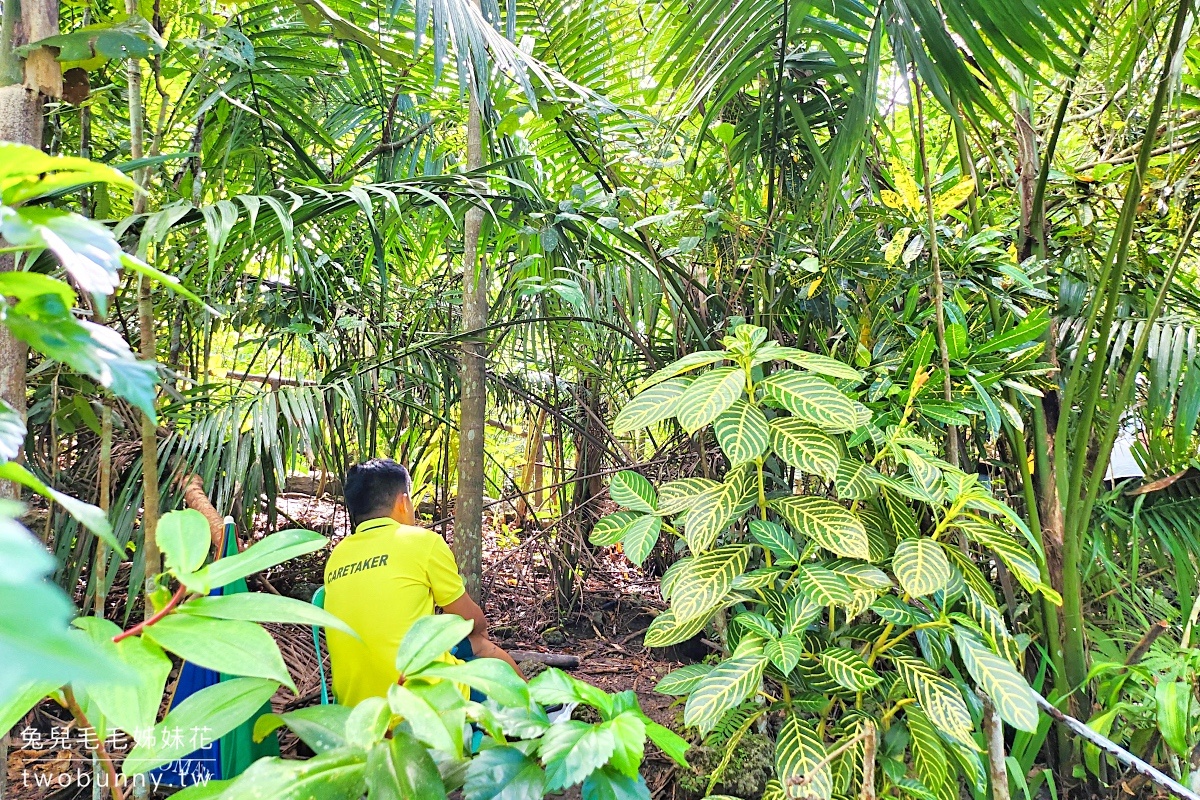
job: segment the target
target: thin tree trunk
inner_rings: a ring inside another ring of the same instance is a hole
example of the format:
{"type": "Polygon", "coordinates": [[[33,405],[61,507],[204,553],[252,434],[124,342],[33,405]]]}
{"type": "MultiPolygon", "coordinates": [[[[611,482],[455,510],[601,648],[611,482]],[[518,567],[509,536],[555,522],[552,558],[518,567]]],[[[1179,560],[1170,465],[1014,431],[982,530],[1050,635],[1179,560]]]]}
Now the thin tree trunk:
{"type": "MultiPolygon", "coordinates": [[[[480,599],[482,558],[482,514],[483,508],[486,395],[486,336],[482,331],[488,319],[488,272],[485,259],[479,257],[478,247],[484,211],[473,204],[466,213],[464,223],[462,328],[464,332],[479,331],[463,342],[460,370],[461,386],[457,496],[455,504],[453,550],[468,593],[476,599],[480,599]]],[[[478,96],[482,86],[474,85],[469,90],[469,112],[467,130],[467,169],[474,170],[482,167],[482,117],[478,96]]],[[[479,84],[486,80],[486,75],[475,75],[475,83],[479,84]]]]}
{"type": "Polygon", "coordinates": [[[988,696],[980,694],[980,698],[983,702],[983,728],[987,743],[989,771],[991,782],[991,800],[1010,800],[1009,783],[1007,773],[1005,743],[1002,723],[993,703],[988,696]]]}

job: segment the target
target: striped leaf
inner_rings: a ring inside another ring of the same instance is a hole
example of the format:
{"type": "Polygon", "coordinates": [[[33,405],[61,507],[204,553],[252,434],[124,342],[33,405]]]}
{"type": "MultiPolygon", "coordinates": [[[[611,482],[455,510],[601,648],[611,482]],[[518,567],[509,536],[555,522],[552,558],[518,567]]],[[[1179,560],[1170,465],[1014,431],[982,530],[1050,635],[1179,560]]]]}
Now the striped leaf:
{"type": "Polygon", "coordinates": [[[692,557],[684,557],[671,564],[664,573],[660,582],[660,594],[665,601],[669,601],[681,575],[691,561],[692,557]]]}
{"type": "Polygon", "coordinates": [[[852,457],[843,457],[840,461],[834,478],[836,491],[839,498],[843,500],[862,500],[874,498],[878,493],[876,477],[880,474],[872,466],[852,457]]]}
{"type": "Polygon", "coordinates": [[[849,604],[853,599],[853,591],[844,579],[823,567],[813,564],[803,564],[796,568],[795,583],[799,588],[816,602],[824,606],[849,604]]]}
{"type": "Polygon", "coordinates": [[[657,615],[648,628],[644,637],[643,644],[647,647],[666,647],[689,639],[701,632],[705,627],[713,608],[709,608],[706,612],[699,614],[694,618],[682,623],[677,621],[671,608],[657,615]]]}
{"type": "Polygon", "coordinates": [[[795,667],[803,653],[803,645],[799,638],[791,634],[787,634],[768,642],[764,647],[764,653],[770,661],[785,677],[789,675],[795,667]]]}
{"type": "Polygon", "coordinates": [[[675,416],[678,401],[694,381],[693,377],[678,377],[643,390],[621,409],[614,422],[613,431],[617,434],[622,434],[650,426],[669,418],[675,416]]]}
{"type": "Polygon", "coordinates": [[[967,537],[990,550],[1000,558],[1026,589],[1032,592],[1041,586],[1041,577],[1036,562],[1021,546],[1015,538],[994,524],[971,518],[960,518],[953,523],[954,527],[960,528],[967,537]]]}
{"type": "Polygon", "coordinates": [[[640,567],[656,545],[662,527],[663,521],[661,517],[650,515],[643,515],[629,525],[623,538],[623,547],[626,557],[640,567]]]}
{"type": "Polygon", "coordinates": [[[776,566],[764,567],[741,574],[734,580],[733,590],[753,591],[761,588],[772,586],[786,571],[786,567],[776,566]]]}
{"type": "Polygon", "coordinates": [[[762,674],[766,663],[766,657],[760,653],[748,653],[725,660],[700,681],[689,696],[684,709],[684,723],[699,729],[702,734],[707,734],[716,724],[724,713],[755,694],[761,685],[762,674]]]}
{"type": "Polygon", "coordinates": [[[656,692],[670,696],[682,696],[690,693],[703,677],[713,670],[713,665],[702,663],[694,663],[675,670],[663,677],[654,688],[656,692]]]}
{"type": "Polygon", "coordinates": [[[935,497],[939,489],[944,493],[945,489],[942,485],[942,472],[933,462],[911,449],[902,449],[905,461],[916,482],[931,497],[935,497]]]}
{"type": "Polygon", "coordinates": [[[816,601],[805,592],[797,592],[788,600],[784,616],[783,630],[788,634],[800,634],[815,620],[819,617],[824,606],[816,601]]]}
{"type": "Polygon", "coordinates": [[[930,618],[925,613],[892,595],[883,595],[875,600],[871,607],[874,612],[884,621],[895,625],[910,626],[928,622],[930,618]]]}
{"type": "Polygon", "coordinates": [[[1005,659],[988,650],[984,645],[964,628],[955,625],[955,637],[963,662],[981,690],[989,696],[1001,718],[1017,729],[1030,732],[1036,731],[1039,717],[1039,713],[1032,691],[1022,675],[1005,659]]]}
{"type": "Polygon", "coordinates": [[[770,448],[787,463],[806,473],[819,475],[832,481],[837,473],[840,457],[836,442],[820,429],[795,417],[772,420],[769,424],[770,448]]]}
{"type": "Polygon", "coordinates": [[[913,538],[920,535],[919,524],[913,511],[900,495],[888,489],[884,489],[882,495],[884,511],[893,535],[897,539],[913,538]]]}
{"type": "Polygon", "coordinates": [[[960,579],[964,586],[968,586],[976,592],[986,597],[994,598],[994,592],[989,582],[977,565],[959,547],[943,541],[941,545],[956,575],[960,579]]]}
{"type": "Polygon", "coordinates": [[[720,414],[714,421],[714,431],[722,450],[729,460],[731,467],[755,460],[766,452],[768,445],[768,421],[761,410],[739,397],[730,408],[720,414]]]}
{"type": "Polygon", "coordinates": [[[942,590],[951,583],[951,568],[944,552],[938,543],[929,538],[903,539],[897,546],[892,561],[892,568],[901,586],[910,596],[921,597],[942,590]]]}
{"type": "Polygon", "coordinates": [[[825,564],[826,568],[845,578],[852,588],[884,590],[892,588],[893,582],[884,571],[867,563],[846,559],[836,559],[825,564]]]}
{"type": "Polygon", "coordinates": [[[911,696],[915,697],[921,708],[942,733],[972,749],[976,747],[972,735],[972,720],[966,705],[955,686],[934,672],[925,662],[889,651],[888,655],[895,666],[911,696]]]}
{"type": "Polygon", "coordinates": [[[590,543],[596,546],[606,546],[615,544],[623,538],[629,525],[642,516],[633,512],[625,511],[619,511],[608,515],[597,521],[589,537],[590,543]]]}
{"type": "Polygon", "coordinates": [[[812,540],[825,549],[842,556],[866,560],[870,555],[866,531],[862,523],[854,513],[832,501],[816,497],[790,496],[771,500],[768,505],[780,515],[796,534],[812,540]]]}
{"type": "Polygon", "coordinates": [[[660,487],[658,493],[658,513],[662,515],[672,515],[690,509],[700,496],[707,491],[718,488],[721,484],[716,481],[705,478],[686,478],[669,482],[660,487]]]}
{"type": "Polygon", "coordinates": [[[680,576],[672,594],[672,610],[679,622],[686,622],[716,605],[729,592],[735,578],[745,570],[752,547],[743,545],[722,547],[694,558],[680,576]]]}
{"type": "Polygon", "coordinates": [[[779,563],[798,563],[800,556],[800,552],[792,536],[779,524],[764,520],[755,519],[750,521],[748,525],[752,537],[779,559],[779,563]]]}
{"type": "Polygon", "coordinates": [[[763,789],[763,793],[760,800],[787,800],[782,786],[778,780],[772,778],[766,782],[763,789]]]}
{"type": "Polygon", "coordinates": [[[634,471],[624,470],[613,476],[609,489],[611,499],[620,506],[631,510],[652,514],[656,512],[657,497],[653,486],[645,477],[634,471]]]}
{"type": "Polygon", "coordinates": [[[865,691],[880,683],[881,679],[857,652],[844,647],[829,647],[822,651],[818,656],[824,669],[839,685],[853,692],[865,691]]]}
{"type": "Polygon", "coordinates": [[[760,614],[752,612],[743,612],[733,617],[729,622],[736,623],[749,631],[759,634],[765,638],[770,639],[779,636],[779,630],[774,624],[760,614]]]}
{"type": "Polygon", "coordinates": [[[830,433],[837,433],[851,431],[858,427],[858,415],[854,403],[827,381],[821,378],[793,370],[784,370],[773,374],[757,384],[765,397],[784,408],[803,421],[809,422],[830,433]]]}
{"type": "Polygon", "coordinates": [[[809,724],[793,713],[785,719],[776,742],[776,775],[784,787],[786,797],[810,800],[830,800],[832,793],[832,778],[824,745],[809,724]]]}
{"type": "Polygon", "coordinates": [[[976,591],[969,588],[965,595],[965,604],[969,615],[981,629],[995,650],[1015,666],[1020,666],[1022,653],[1019,646],[1008,630],[1004,619],[1000,612],[990,604],[976,591]]]}
{"type": "Polygon", "coordinates": [[[913,765],[916,773],[922,784],[929,789],[935,800],[957,800],[958,795],[956,783],[951,780],[950,764],[936,729],[926,715],[918,709],[910,707],[904,712],[911,740],[910,746],[913,757],[913,765]]]}
{"type": "Polygon", "coordinates": [[[889,526],[884,516],[874,507],[870,505],[864,505],[859,508],[857,513],[864,524],[868,536],[869,562],[874,563],[880,563],[889,557],[893,549],[894,543],[888,531],[889,526]]]}
{"type": "Polygon", "coordinates": [[[684,525],[684,536],[692,553],[699,554],[711,548],[717,537],[727,529],[736,516],[740,507],[747,496],[750,486],[747,477],[748,469],[732,470],[719,487],[699,496],[692,505],[684,525]]]}
{"type": "Polygon", "coordinates": [[[709,371],[697,378],[679,400],[676,415],[681,426],[690,434],[711,423],[723,412],[730,408],[736,400],[742,397],[745,386],[745,372],[739,367],[720,367],[709,371]]]}
{"type": "Polygon", "coordinates": [[[675,376],[698,368],[724,360],[728,355],[725,351],[711,350],[709,351],[700,351],[686,355],[649,376],[638,388],[639,393],[643,392],[648,388],[675,376]]]}
{"type": "Polygon", "coordinates": [[[847,364],[829,357],[789,347],[779,347],[771,351],[771,360],[780,360],[789,362],[808,371],[834,378],[853,381],[862,381],[862,376],[860,372],[847,364]]]}

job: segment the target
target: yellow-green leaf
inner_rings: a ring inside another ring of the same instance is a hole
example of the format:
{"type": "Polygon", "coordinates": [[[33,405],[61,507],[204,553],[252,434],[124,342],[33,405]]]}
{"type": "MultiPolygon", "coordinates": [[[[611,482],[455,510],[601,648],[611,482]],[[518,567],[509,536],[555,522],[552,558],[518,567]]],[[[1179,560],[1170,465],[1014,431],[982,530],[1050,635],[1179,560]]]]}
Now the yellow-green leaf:
{"type": "Polygon", "coordinates": [[[793,537],[778,523],[756,519],[750,521],[748,527],[753,538],[779,558],[781,563],[797,563],[800,558],[800,552],[793,537]]]}
{"type": "Polygon", "coordinates": [[[962,179],[954,186],[942,193],[935,199],[934,206],[935,215],[940,218],[966,201],[975,190],[975,180],[969,177],[962,179]]]}
{"type": "Polygon", "coordinates": [[[713,609],[698,615],[692,619],[682,623],[676,620],[673,610],[669,609],[657,615],[648,628],[642,643],[647,647],[666,647],[689,639],[701,632],[705,627],[713,609]]]}
{"type": "Polygon", "coordinates": [[[826,432],[835,433],[851,431],[858,427],[858,413],[854,402],[826,380],[811,374],[802,373],[795,370],[783,370],[773,374],[757,384],[765,398],[774,402],[802,420],[812,423],[826,432]]]}
{"type": "Polygon", "coordinates": [[[1039,714],[1032,690],[1024,678],[1009,661],[993,653],[964,629],[956,625],[955,638],[965,665],[981,690],[985,692],[992,701],[1000,717],[1018,730],[1033,732],[1037,729],[1039,714]]]}
{"type": "Polygon", "coordinates": [[[772,420],[769,424],[770,446],[785,462],[806,473],[819,475],[832,481],[837,473],[840,457],[836,442],[820,429],[797,418],[793,417],[772,420]]]}
{"type": "Polygon", "coordinates": [[[621,434],[650,426],[669,418],[675,416],[677,403],[694,381],[693,377],[678,377],[650,387],[642,391],[623,407],[616,417],[613,428],[614,433],[621,434]]]}
{"type": "Polygon", "coordinates": [[[778,513],[797,535],[809,538],[825,549],[842,556],[866,560],[870,555],[866,531],[860,519],[851,511],[832,501],[816,497],[789,496],[770,500],[768,506],[778,513]]]}
{"type": "Polygon", "coordinates": [[[912,229],[909,227],[905,227],[897,231],[885,248],[884,253],[885,262],[890,266],[895,265],[903,251],[908,241],[912,229]]]}
{"type": "Polygon", "coordinates": [[[698,728],[705,735],[713,728],[727,710],[736,706],[759,690],[766,659],[761,653],[746,653],[724,661],[701,680],[688,698],[684,710],[684,724],[698,728]]]}
{"type": "Polygon", "coordinates": [[[816,602],[823,606],[849,604],[853,599],[853,590],[844,579],[832,572],[816,564],[801,564],[795,570],[795,584],[816,602]]]}
{"type": "Polygon", "coordinates": [[[684,537],[692,553],[699,554],[711,548],[717,537],[728,528],[750,491],[749,470],[744,467],[732,471],[726,475],[725,482],[717,488],[704,493],[695,499],[684,523],[684,537]]]}
{"type": "Polygon", "coordinates": [[[828,647],[817,656],[825,670],[839,685],[853,692],[865,691],[875,686],[882,680],[857,652],[843,647],[828,647]]]}
{"type": "Polygon", "coordinates": [[[700,351],[686,355],[669,365],[655,372],[639,385],[637,392],[641,392],[650,387],[682,373],[724,360],[729,356],[725,351],[712,350],[714,351],[700,351]]]}
{"type": "Polygon", "coordinates": [[[731,467],[754,460],[766,452],[768,445],[768,422],[762,411],[739,397],[730,408],[720,414],[714,421],[714,431],[722,450],[729,460],[731,467]]]}
{"type": "Polygon", "coordinates": [[[656,494],[653,486],[646,478],[636,472],[629,470],[624,470],[614,475],[609,488],[610,496],[619,506],[635,511],[650,513],[655,513],[657,500],[656,494]]]}
{"type": "Polygon", "coordinates": [[[843,500],[864,500],[874,498],[878,493],[876,477],[880,474],[873,467],[853,457],[843,457],[839,462],[834,479],[838,497],[843,500]]]}
{"type": "Polygon", "coordinates": [[[738,398],[742,397],[745,386],[745,371],[736,367],[720,367],[709,371],[697,378],[678,401],[676,415],[680,424],[688,433],[692,433],[711,423],[723,412],[730,408],[738,398]]]}
{"type": "Polygon", "coordinates": [[[657,543],[663,522],[661,517],[649,515],[644,515],[631,523],[625,531],[622,542],[626,557],[640,567],[657,543]]]}
{"type": "Polygon", "coordinates": [[[973,723],[966,705],[955,686],[935,672],[924,662],[889,651],[888,656],[896,667],[909,692],[918,702],[921,708],[941,732],[972,750],[977,748],[972,736],[973,723]]]}
{"type": "Polygon", "coordinates": [[[721,486],[717,481],[705,478],[686,478],[665,483],[659,488],[658,511],[659,515],[673,515],[690,509],[703,493],[721,486]]]}
{"type": "Polygon", "coordinates": [[[911,739],[911,749],[913,756],[913,765],[919,779],[933,794],[936,800],[957,800],[958,796],[957,787],[951,779],[950,764],[935,727],[926,715],[917,708],[906,708],[905,715],[911,739]]]}
{"type": "Polygon", "coordinates": [[[791,798],[803,798],[807,800],[830,800],[832,793],[832,779],[824,745],[809,724],[793,713],[785,719],[776,742],[776,775],[785,788],[785,796],[791,798]],[[804,785],[798,785],[803,779],[804,785]]]}
{"type": "Polygon", "coordinates": [[[799,638],[792,634],[787,634],[766,643],[763,652],[770,661],[785,677],[790,674],[795,667],[803,653],[803,646],[799,638]]]}
{"type": "Polygon", "coordinates": [[[742,544],[722,547],[695,557],[689,563],[687,568],[680,574],[672,593],[672,609],[677,620],[685,623],[718,603],[731,589],[734,579],[744,571],[748,563],[751,547],[742,544]]]}
{"type": "Polygon", "coordinates": [[[598,520],[589,537],[590,543],[596,546],[607,546],[615,544],[622,539],[628,526],[641,516],[633,512],[625,511],[617,511],[598,520]]]}
{"type": "Polygon", "coordinates": [[[862,381],[862,375],[858,370],[838,360],[823,355],[789,347],[776,347],[766,353],[762,354],[765,360],[777,360],[786,361],[811,372],[839,379],[854,381],[862,381]]]}
{"type": "Polygon", "coordinates": [[[931,594],[947,587],[951,580],[951,568],[944,552],[937,542],[923,538],[903,539],[897,545],[892,562],[893,571],[905,591],[914,598],[931,594]]]}

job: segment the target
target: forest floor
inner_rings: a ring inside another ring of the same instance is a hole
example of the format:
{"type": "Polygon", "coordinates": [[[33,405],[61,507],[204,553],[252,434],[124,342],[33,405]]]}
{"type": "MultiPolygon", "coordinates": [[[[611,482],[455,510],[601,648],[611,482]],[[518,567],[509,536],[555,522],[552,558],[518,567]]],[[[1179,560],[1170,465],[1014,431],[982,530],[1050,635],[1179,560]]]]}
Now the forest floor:
{"type": "MultiPolygon", "coordinates": [[[[570,673],[609,692],[634,690],[644,711],[654,720],[678,729],[679,708],[652,689],[660,678],[683,663],[673,658],[695,658],[704,654],[671,648],[669,652],[644,648],[641,637],[652,619],[663,607],[655,578],[648,577],[613,550],[582,549],[583,590],[573,608],[561,609],[549,565],[561,547],[551,531],[514,529],[511,516],[490,516],[484,552],[484,606],[491,624],[491,638],[505,649],[574,655],[580,662],[570,673]]],[[[86,733],[74,729],[65,710],[47,701],[13,730],[8,766],[8,797],[17,800],[71,800],[90,797],[91,749],[86,733]]],[[[297,695],[284,688],[271,700],[276,712],[320,703],[320,681],[310,628],[269,624],[296,683],[297,695]]],[[[326,534],[334,545],[349,532],[343,508],[327,499],[294,494],[280,497],[278,527],[301,525],[326,534]]],[[[253,588],[308,599],[321,582],[327,548],[272,570],[253,588]]],[[[688,796],[678,787],[674,765],[649,742],[643,772],[655,800],[675,800],[688,796]]],[[[287,731],[281,732],[280,743],[284,757],[298,757],[296,739],[287,731]]],[[[120,735],[108,743],[118,758],[132,745],[120,735]]],[[[255,536],[267,532],[264,517],[255,536]]],[[[167,686],[170,697],[177,669],[167,686]]]]}

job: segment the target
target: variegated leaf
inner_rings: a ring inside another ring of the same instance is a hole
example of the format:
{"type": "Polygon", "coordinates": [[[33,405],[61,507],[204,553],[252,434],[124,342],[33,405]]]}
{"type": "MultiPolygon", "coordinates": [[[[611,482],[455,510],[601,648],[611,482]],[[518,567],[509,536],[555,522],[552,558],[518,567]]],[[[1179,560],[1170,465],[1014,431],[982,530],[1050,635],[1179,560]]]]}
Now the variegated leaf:
{"type": "Polygon", "coordinates": [[[884,517],[877,509],[870,505],[864,505],[859,508],[857,513],[864,524],[868,538],[869,562],[874,563],[879,563],[887,559],[892,552],[894,543],[891,536],[888,532],[890,527],[884,517]]]}
{"type": "Polygon", "coordinates": [[[955,637],[963,662],[981,690],[985,692],[992,701],[1000,717],[1018,730],[1032,732],[1037,730],[1039,714],[1032,690],[1024,678],[1011,663],[987,649],[982,643],[962,627],[955,626],[955,637]]]}
{"type": "Polygon", "coordinates": [[[889,651],[887,655],[895,666],[911,696],[915,697],[921,708],[942,733],[970,748],[976,747],[972,735],[973,722],[966,705],[955,686],[935,672],[924,662],[889,651]]]}
{"type": "Polygon", "coordinates": [[[884,510],[893,535],[898,540],[908,538],[914,538],[920,535],[920,528],[916,517],[913,511],[900,495],[888,489],[884,489],[882,495],[884,510]]]}
{"type": "Polygon", "coordinates": [[[699,554],[709,550],[720,534],[726,530],[737,515],[751,488],[746,474],[753,471],[744,466],[727,473],[724,484],[699,496],[692,505],[684,525],[684,537],[692,553],[699,554]]]}
{"type": "Polygon", "coordinates": [[[950,763],[936,730],[929,718],[919,709],[910,707],[904,712],[910,736],[914,768],[919,779],[932,793],[935,800],[957,800],[958,794],[957,787],[951,779],[950,763]]]}
{"type": "Polygon", "coordinates": [[[852,588],[884,590],[892,588],[893,582],[884,571],[867,563],[846,559],[836,559],[825,563],[826,568],[845,578],[852,588]]]}
{"type": "Polygon", "coordinates": [[[791,634],[786,634],[776,639],[768,642],[764,647],[764,653],[770,661],[785,677],[789,675],[795,667],[803,653],[803,646],[799,638],[791,634]]]}
{"type": "Polygon", "coordinates": [[[774,419],[769,424],[770,448],[788,464],[806,473],[819,475],[832,480],[837,473],[840,457],[836,442],[819,428],[793,417],[774,419]]]}
{"type": "Polygon", "coordinates": [[[813,353],[790,347],[779,347],[772,350],[770,360],[779,360],[786,361],[811,372],[839,379],[855,381],[862,381],[862,375],[859,371],[842,362],[824,355],[813,353]]]}
{"type": "Polygon", "coordinates": [[[995,649],[1011,663],[1019,668],[1022,660],[1022,655],[1019,645],[1009,631],[1002,614],[979,593],[973,589],[969,589],[965,594],[965,604],[969,615],[985,634],[995,649]]]}
{"type": "Polygon", "coordinates": [[[660,594],[665,601],[670,601],[674,588],[683,572],[691,562],[692,557],[688,556],[680,559],[671,564],[664,573],[660,582],[660,594]]]}
{"type": "Polygon", "coordinates": [[[943,541],[942,546],[945,553],[952,566],[964,584],[983,596],[994,599],[995,595],[990,584],[977,565],[962,550],[955,546],[943,541]]]}
{"type": "Polygon", "coordinates": [[[755,460],[767,451],[769,440],[767,419],[761,410],[739,397],[730,408],[720,414],[714,421],[714,431],[718,441],[732,467],[755,460]]]}
{"type": "Polygon", "coordinates": [[[867,691],[882,680],[857,652],[844,647],[828,647],[817,656],[825,670],[839,685],[853,692],[867,691]]]}
{"type": "Polygon", "coordinates": [[[895,625],[910,626],[924,623],[929,621],[929,616],[922,611],[904,602],[893,595],[883,595],[875,600],[871,608],[884,621],[895,625]]]}
{"type": "Polygon", "coordinates": [[[635,564],[640,566],[650,554],[658,540],[663,522],[661,517],[649,515],[644,515],[630,524],[626,530],[622,542],[626,557],[635,564]]]}
{"type": "Polygon", "coordinates": [[[684,666],[669,673],[661,679],[655,687],[656,692],[670,696],[682,696],[690,693],[703,677],[713,670],[713,665],[702,663],[695,663],[684,666]]]}
{"type": "Polygon", "coordinates": [[[954,521],[953,525],[963,531],[967,537],[992,551],[999,557],[1027,590],[1033,592],[1040,588],[1041,582],[1040,572],[1034,559],[1024,550],[1016,539],[1003,530],[993,524],[975,519],[962,517],[954,521]]]}
{"type": "Polygon", "coordinates": [[[658,514],[663,515],[673,515],[689,509],[705,492],[718,488],[721,484],[716,481],[705,478],[687,478],[669,482],[660,486],[658,494],[658,514]]]}
{"type": "Polygon", "coordinates": [[[672,593],[672,610],[679,621],[685,622],[717,604],[731,589],[734,579],[745,570],[751,550],[750,546],[737,545],[722,547],[692,559],[685,571],[681,573],[672,593]]]}
{"type": "Polygon", "coordinates": [[[786,797],[810,800],[830,800],[832,793],[832,778],[826,758],[825,746],[810,726],[796,714],[790,714],[784,721],[776,742],[776,775],[784,787],[786,797]]]}
{"type": "Polygon", "coordinates": [[[684,622],[677,621],[671,608],[657,615],[648,628],[644,636],[643,643],[646,647],[666,647],[689,639],[701,632],[705,627],[715,607],[707,610],[684,622]]]}
{"type": "Polygon", "coordinates": [[[798,563],[800,556],[800,552],[792,536],[781,526],[776,523],[764,520],[755,519],[750,521],[748,527],[753,538],[780,559],[779,563],[798,563]]]}
{"type": "Polygon", "coordinates": [[[826,432],[839,433],[854,430],[858,425],[858,414],[853,402],[827,381],[814,375],[801,373],[794,370],[784,370],[773,374],[757,384],[766,398],[778,404],[800,419],[812,423],[826,432]]]}
{"type": "Polygon", "coordinates": [[[678,402],[676,415],[681,426],[690,434],[711,423],[723,412],[731,407],[743,394],[745,386],[745,372],[737,367],[719,367],[705,373],[695,380],[678,402]]]}
{"type": "Polygon", "coordinates": [[[787,634],[798,634],[802,632],[815,620],[819,617],[824,607],[805,592],[797,592],[786,601],[783,629],[787,634]]]}
{"type": "Polygon", "coordinates": [[[761,615],[754,612],[742,612],[733,617],[729,622],[738,624],[748,630],[759,634],[768,639],[773,639],[779,635],[779,630],[774,624],[761,615]]]}
{"type": "Polygon", "coordinates": [[[621,409],[614,422],[613,432],[619,435],[650,426],[669,418],[675,416],[678,401],[694,381],[693,377],[680,377],[670,379],[646,389],[637,395],[621,409]]]}
{"type": "Polygon", "coordinates": [[[684,724],[698,728],[703,735],[708,733],[727,710],[736,706],[756,693],[761,685],[762,675],[766,662],[766,657],[760,653],[749,653],[726,660],[701,679],[689,696],[684,709],[684,724]]]}
{"type": "Polygon", "coordinates": [[[876,477],[880,474],[872,466],[852,457],[843,457],[840,461],[834,478],[836,490],[839,498],[843,500],[864,500],[874,498],[878,493],[876,477]]]}
{"type": "Polygon", "coordinates": [[[624,470],[613,476],[609,489],[611,499],[620,506],[632,510],[651,514],[656,512],[657,497],[653,485],[644,477],[636,472],[629,470],[624,470]]]}
{"type": "Polygon", "coordinates": [[[642,515],[627,511],[619,511],[608,515],[597,521],[589,537],[590,543],[597,546],[606,546],[615,544],[623,538],[628,527],[642,515]]]}
{"type": "Polygon", "coordinates": [[[932,499],[939,490],[944,494],[945,489],[942,485],[942,472],[933,462],[914,450],[908,449],[902,449],[904,459],[917,483],[932,499]]]}
{"type": "Polygon", "coordinates": [[[834,605],[846,605],[853,601],[853,591],[844,579],[832,572],[818,565],[812,564],[803,564],[796,567],[795,584],[815,601],[825,606],[834,605]]]}
{"type": "Polygon", "coordinates": [[[946,588],[951,580],[951,568],[944,552],[937,542],[930,539],[917,538],[903,540],[897,545],[892,562],[893,571],[904,590],[913,597],[922,597],[946,588]]]}
{"type": "Polygon", "coordinates": [[[769,507],[778,513],[796,534],[812,540],[822,547],[841,556],[866,560],[870,554],[866,531],[862,523],[854,513],[832,501],[816,497],[789,496],[769,501],[769,507]]]}
{"type": "Polygon", "coordinates": [[[723,351],[715,350],[709,351],[700,351],[686,355],[649,376],[638,388],[638,394],[644,392],[647,388],[660,383],[679,374],[727,359],[728,354],[723,351]]]}

